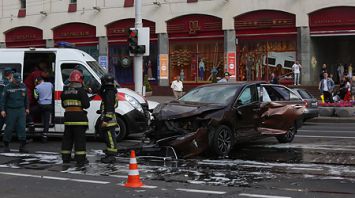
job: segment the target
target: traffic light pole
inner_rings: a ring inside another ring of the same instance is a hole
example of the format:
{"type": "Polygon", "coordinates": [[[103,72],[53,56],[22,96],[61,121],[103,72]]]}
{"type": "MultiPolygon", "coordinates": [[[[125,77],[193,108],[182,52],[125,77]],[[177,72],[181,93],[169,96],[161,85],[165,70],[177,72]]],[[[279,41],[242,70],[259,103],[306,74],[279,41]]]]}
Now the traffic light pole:
{"type": "MultiPolygon", "coordinates": [[[[140,94],[143,94],[143,55],[137,55],[137,53],[134,57],[134,77],[135,87],[135,91],[140,94]]],[[[142,0],[135,0],[135,28],[142,28],[142,18],[141,14],[142,6],[142,0]]]]}

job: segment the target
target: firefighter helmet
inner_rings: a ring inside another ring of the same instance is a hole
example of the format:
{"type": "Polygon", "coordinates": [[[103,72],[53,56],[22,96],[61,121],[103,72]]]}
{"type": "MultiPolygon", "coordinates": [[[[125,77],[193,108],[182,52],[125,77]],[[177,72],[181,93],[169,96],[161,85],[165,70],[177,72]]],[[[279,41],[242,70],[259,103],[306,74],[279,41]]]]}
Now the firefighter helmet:
{"type": "Polygon", "coordinates": [[[101,77],[101,80],[102,86],[114,86],[114,77],[110,74],[105,74],[105,75],[101,77]]]}
{"type": "Polygon", "coordinates": [[[83,74],[78,70],[73,70],[70,75],[69,80],[70,82],[83,83],[83,74]]]}

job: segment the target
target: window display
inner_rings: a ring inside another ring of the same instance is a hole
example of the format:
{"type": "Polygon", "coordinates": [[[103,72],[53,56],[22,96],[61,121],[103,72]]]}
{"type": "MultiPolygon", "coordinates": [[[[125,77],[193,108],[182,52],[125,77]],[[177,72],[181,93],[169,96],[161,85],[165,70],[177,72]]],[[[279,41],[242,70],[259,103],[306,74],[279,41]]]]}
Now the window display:
{"type": "MultiPolygon", "coordinates": [[[[224,58],[223,40],[217,40],[212,41],[186,42],[170,42],[170,77],[180,75],[182,81],[189,83],[206,83],[211,82],[214,74],[218,75],[223,73],[224,69],[224,58]]],[[[171,77],[171,81],[173,80],[171,77]]]]}

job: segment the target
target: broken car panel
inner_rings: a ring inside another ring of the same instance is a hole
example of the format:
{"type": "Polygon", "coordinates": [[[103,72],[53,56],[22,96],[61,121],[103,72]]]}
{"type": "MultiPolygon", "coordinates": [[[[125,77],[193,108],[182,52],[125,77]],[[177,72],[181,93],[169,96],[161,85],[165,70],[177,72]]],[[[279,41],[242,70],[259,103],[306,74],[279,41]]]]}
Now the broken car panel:
{"type": "Polygon", "coordinates": [[[245,142],[258,138],[269,136],[275,136],[281,142],[292,142],[298,127],[296,123],[301,120],[304,109],[302,100],[290,90],[283,86],[258,83],[231,83],[227,84],[213,84],[201,86],[192,90],[178,100],[159,105],[153,112],[154,120],[152,124],[153,130],[145,135],[158,146],[164,147],[169,146],[174,148],[179,157],[188,158],[202,153],[208,150],[219,156],[226,156],[236,143],[245,142]]]}

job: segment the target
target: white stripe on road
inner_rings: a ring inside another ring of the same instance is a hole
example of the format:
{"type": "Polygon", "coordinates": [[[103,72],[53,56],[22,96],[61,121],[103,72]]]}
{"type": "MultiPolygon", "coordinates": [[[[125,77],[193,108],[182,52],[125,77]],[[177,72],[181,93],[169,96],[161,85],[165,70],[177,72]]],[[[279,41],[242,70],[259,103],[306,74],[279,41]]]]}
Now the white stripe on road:
{"type": "Polygon", "coordinates": [[[16,173],[4,172],[0,172],[0,174],[4,175],[19,176],[24,177],[28,177],[41,178],[41,176],[33,175],[26,174],[16,173]]]}
{"type": "Polygon", "coordinates": [[[327,138],[342,139],[355,139],[355,137],[338,136],[319,136],[303,135],[296,135],[296,137],[309,138],[327,138]]]}
{"type": "Polygon", "coordinates": [[[292,198],[290,197],[280,196],[266,195],[256,194],[240,193],[239,196],[251,197],[258,198],[292,198]]]}
{"type": "Polygon", "coordinates": [[[213,194],[224,194],[227,192],[219,191],[212,191],[206,190],[190,189],[179,188],[175,190],[179,191],[192,192],[196,193],[200,193],[213,194]]]}
{"type": "Polygon", "coordinates": [[[69,179],[70,181],[74,181],[78,182],[87,183],[102,184],[108,184],[111,182],[103,181],[90,180],[76,179],[69,179]]]}
{"type": "Polygon", "coordinates": [[[298,130],[298,132],[303,132],[310,133],[308,132],[317,133],[351,133],[355,134],[355,131],[339,131],[325,130],[327,131],[323,130],[321,131],[309,130],[298,130]]]}
{"type": "Polygon", "coordinates": [[[18,173],[4,172],[0,172],[0,174],[5,175],[17,176],[24,177],[29,177],[38,178],[54,180],[66,181],[70,181],[86,183],[103,184],[108,184],[111,182],[101,181],[92,180],[74,179],[62,177],[58,177],[44,176],[36,175],[24,174],[18,173]]]}

